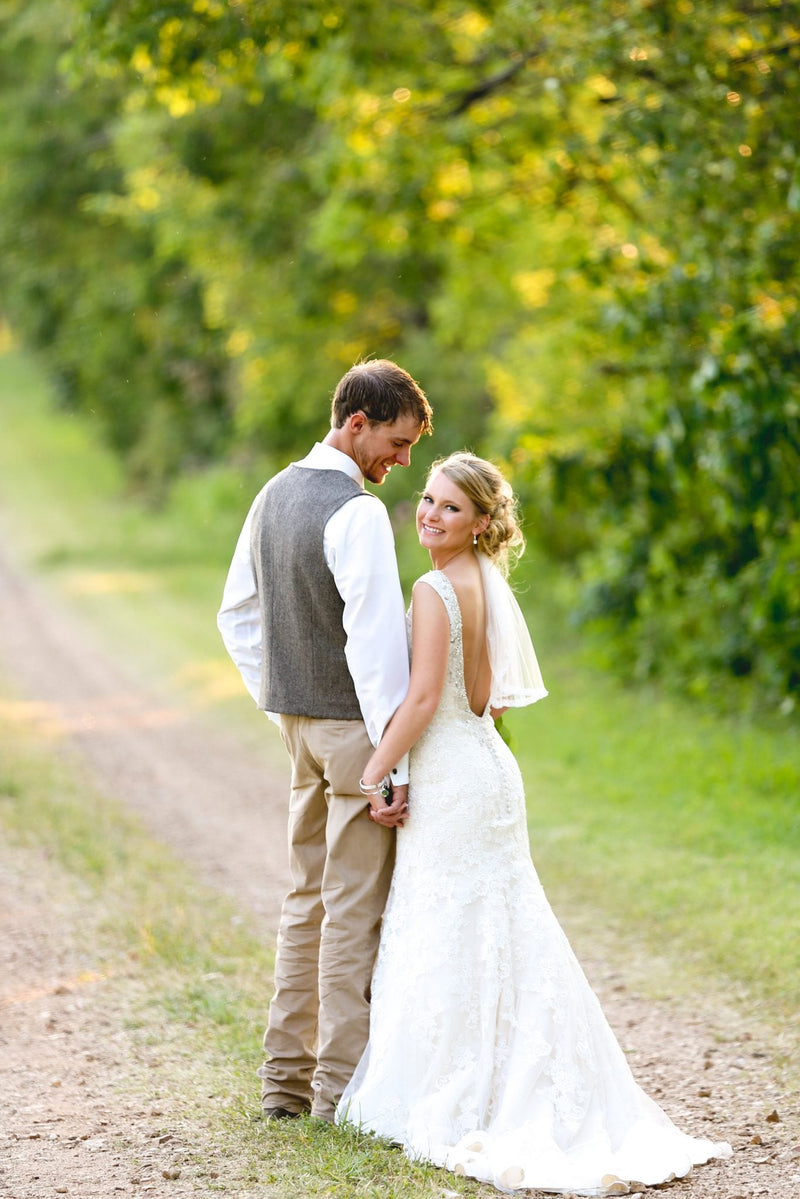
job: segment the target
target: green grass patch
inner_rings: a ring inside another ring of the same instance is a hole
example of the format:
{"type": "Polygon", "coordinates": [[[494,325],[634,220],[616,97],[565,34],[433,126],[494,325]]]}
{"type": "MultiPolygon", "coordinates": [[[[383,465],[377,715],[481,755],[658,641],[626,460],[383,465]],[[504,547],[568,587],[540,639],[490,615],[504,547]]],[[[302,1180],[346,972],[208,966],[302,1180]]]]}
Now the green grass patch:
{"type": "MultiPolygon", "coordinates": [[[[598,704],[589,720],[580,697],[561,693],[557,682],[550,697],[537,709],[511,718],[520,744],[519,757],[528,784],[531,841],[550,895],[562,905],[576,905],[613,919],[619,931],[632,931],[651,954],[663,955],[672,966],[661,985],[675,994],[714,983],[771,1009],[777,1017],[795,1016],[800,1006],[800,947],[797,936],[797,914],[800,909],[800,768],[792,735],[706,714],[660,695],[631,694],[611,687],[607,702],[598,704]]],[[[595,683],[595,700],[602,700],[602,689],[595,683]]]]}
{"type": "MultiPolygon", "coordinates": [[[[620,952],[641,960],[641,986],[660,993],[715,992],[738,997],[770,1020],[785,1021],[800,1009],[797,913],[800,908],[800,747],[796,718],[730,716],[654,687],[626,687],[598,667],[588,645],[568,622],[569,584],[563,573],[529,554],[518,577],[550,697],[529,710],[507,717],[527,785],[534,859],[560,916],[574,932],[577,951],[608,932],[620,952]]],[[[87,423],[52,409],[46,386],[31,361],[11,354],[0,361],[0,514],[22,555],[120,651],[152,678],[183,686],[190,701],[206,703],[211,714],[261,738],[263,718],[257,715],[218,639],[214,618],[232,549],[248,505],[262,480],[254,469],[225,468],[183,479],[166,505],[156,512],[126,494],[120,472],[87,423]]],[[[398,541],[405,584],[428,565],[415,543],[410,503],[398,512],[398,541]]],[[[407,480],[408,494],[420,483],[412,471],[392,477],[390,499],[407,480]]]]}

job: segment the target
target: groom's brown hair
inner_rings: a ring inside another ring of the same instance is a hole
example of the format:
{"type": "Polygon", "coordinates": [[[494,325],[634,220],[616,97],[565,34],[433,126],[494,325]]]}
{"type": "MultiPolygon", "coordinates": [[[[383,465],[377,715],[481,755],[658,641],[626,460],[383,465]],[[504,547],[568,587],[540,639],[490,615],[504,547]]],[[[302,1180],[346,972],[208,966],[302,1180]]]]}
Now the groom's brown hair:
{"type": "Polygon", "coordinates": [[[432,433],[432,410],[424,392],[410,374],[390,360],[378,359],[356,363],[340,380],[333,395],[331,411],[331,423],[333,428],[341,428],[351,414],[361,411],[373,423],[391,423],[408,414],[416,419],[422,433],[432,433]]]}

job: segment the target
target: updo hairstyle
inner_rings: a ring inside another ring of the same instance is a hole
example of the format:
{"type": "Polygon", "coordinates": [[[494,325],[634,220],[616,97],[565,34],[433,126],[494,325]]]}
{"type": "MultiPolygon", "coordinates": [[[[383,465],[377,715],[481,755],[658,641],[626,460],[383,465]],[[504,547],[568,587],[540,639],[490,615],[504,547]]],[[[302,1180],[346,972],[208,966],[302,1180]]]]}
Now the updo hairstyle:
{"type": "Polygon", "coordinates": [[[461,451],[433,462],[428,477],[438,470],[463,491],[479,513],[491,516],[487,528],[478,535],[476,548],[490,559],[507,575],[509,570],[511,551],[514,551],[514,562],[524,550],[525,540],[518,519],[518,504],[510,485],[494,464],[467,451],[461,451]]]}

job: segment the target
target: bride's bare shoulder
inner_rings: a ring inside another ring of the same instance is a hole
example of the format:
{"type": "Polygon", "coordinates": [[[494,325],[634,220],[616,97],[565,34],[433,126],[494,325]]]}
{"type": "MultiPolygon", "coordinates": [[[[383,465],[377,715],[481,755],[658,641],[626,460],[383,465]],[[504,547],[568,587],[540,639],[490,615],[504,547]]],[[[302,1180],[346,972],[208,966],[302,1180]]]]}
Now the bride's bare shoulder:
{"type": "Polygon", "coordinates": [[[468,621],[473,617],[482,618],[485,606],[481,573],[477,562],[471,560],[461,563],[453,563],[452,567],[444,572],[453,586],[462,614],[462,619],[468,621]]]}

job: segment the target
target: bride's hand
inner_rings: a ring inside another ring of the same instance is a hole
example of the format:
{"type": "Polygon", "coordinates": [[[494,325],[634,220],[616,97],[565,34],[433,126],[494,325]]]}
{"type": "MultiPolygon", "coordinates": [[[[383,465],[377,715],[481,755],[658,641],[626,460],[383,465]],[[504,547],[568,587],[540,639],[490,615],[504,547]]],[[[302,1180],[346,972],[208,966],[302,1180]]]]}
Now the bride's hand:
{"type": "Polygon", "coordinates": [[[390,804],[386,804],[380,796],[370,797],[369,817],[376,823],[389,828],[402,827],[408,817],[408,785],[403,785],[393,787],[390,804]]]}

